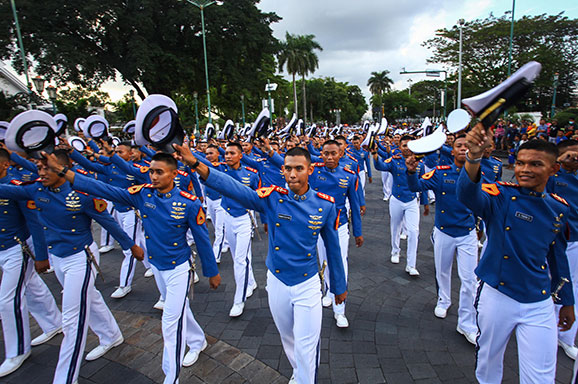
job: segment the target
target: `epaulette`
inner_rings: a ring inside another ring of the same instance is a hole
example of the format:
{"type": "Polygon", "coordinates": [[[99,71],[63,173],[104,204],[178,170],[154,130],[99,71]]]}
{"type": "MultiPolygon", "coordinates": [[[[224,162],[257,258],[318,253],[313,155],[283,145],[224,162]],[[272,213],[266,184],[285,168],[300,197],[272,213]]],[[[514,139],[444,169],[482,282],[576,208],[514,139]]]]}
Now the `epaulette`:
{"type": "Polygon", "coordinates": [[[492,156],[492,158],[501,163],[502,163],[502,160],[499,158],[495,156],[492,156]]]}
{"type": "Polygon", "coordinates": [[[89,172],[83,169],[77,168],[75,171],[80,174],[84,175],[88,175],[89,173],[89,172]]]}
{"type": "Polygon", "coordinates": [[[386,163],[390,163],[391,162],[393,158],[391,157],[390,157],[384,161],[386,163]]]}
{"type": "Polygon", "coordinates": [[[325,165],[326,164],[321,162],[318,162],[311,164],[315,167],[324,167],[325,165]]]}
{"type": "Polygon", "coordinates": [[[133,163],[133,166],[137,167],[138,168],[144,167],[143,166],[137,163],[133,163]]]}
{"type": "Polygon", "coordinates": [[[185,197],[191,200],[195,201],[197,198],[197,197],[187,192],[183,191],[181,191],[180,194],[185,197]]]}
{"type": "Polygon", "coordinates": [[[437,170],[435,169],[432,170],[426,173],[421,176],[422,179],[427,180],[431,179],[431,176],[432,178],[435,172],[437,170]]]}
{"type": "Polygon", "coordinates": [[[319,192],[318,191],[317,196],[325,200],[329,201],[333,203],[335,203],[335,199],[333,197],[323,193],[319,192]]]}
{"type": "Polygon", "coordinates": [[[569,206],[568,202],[563,198],[554,193],[550,193],[550,197],[551,196],[556,200],[567,206],[569,206]]]}
{"type": "Polygon", "coordinates": [[[492,196],[497,196],[501,193],[499,189],[496,184],[484,183],[483,183],[481,187],[482,191],[483,191],[487,193],[492,196]]]}
{"type": "Polygon", "coordinates": [[[128,192],[131,194],[135,194],[140,192],[143,188],[151,188],[154,186],[151,184],[141,184],[139,185],[135,185],[128,188],[128,192]]]}
{"type": "Polygon", "coordinates": [[[77,190],[74,190],[74,191],[83,195],[87,196],[89,195],[88,193],[77,190]]]}
{"type": "Polygon", "coordinates": [[[28,181],[23,181],[15,179],[14,179],[9,182],[15,185],[22,186],[30,185],[40,181],[40,178],[37,179],[28,181]]]}
{"type": "Polygon", "coordinates": [[[142,161],[148,165],[150,165],[150,161],[144,160],[142,161]]]}
{"type": "Polygon", "coordinates": [[[347,154],[348,157],[356,162],[358,162],[356,158],[355,158],[351,155],[348,153],[347,154]]]}
{"type": "Polygon", "coordinates": [[[344,168],[345,171],[355,175],[355,172],[348,168],[344,168]]]}
{"type": "Polygon", "coordinates": [[[23,184],[23,182],[19,180],[14,179],[9,182],[12,184],[17,185],[19,186],[23,184]]]}
{"type": "Polygon", "coordinates": [[[443,170],[451,169],[451,166],[447,165],[439,165],[441,166],[436,166],[436,169],[443,170]]]}
{"type": "Polygon", "coordinates": [[[506,186],[511,187],[520,188],[520,185],[518,184],[508,182],[498,181],[497,180],[497,184],[501,185],[502,186],[506,186]]]}
{"type": "Polygon", "coordinates": [[[258,174],[258,171],[250,167],[245,166],[246,169],[254,173],[258,174]]]}
{"type": "Polygon", "coordinates": [[[284,188],[274,185],[272,185],[272,186],[260,188],[256,190],[257,193],[260,198],[265,198],[271,195],[272,192],[274,191],[278,192],[282,194],[288,194],[288,190],[284,188]]]}
{"type": "Polygon", "coordinates": [[[185,177],[189,176],[188,175],[188,173],[184,171],[180,170],[176,171],[181,175],[185,177]]]}

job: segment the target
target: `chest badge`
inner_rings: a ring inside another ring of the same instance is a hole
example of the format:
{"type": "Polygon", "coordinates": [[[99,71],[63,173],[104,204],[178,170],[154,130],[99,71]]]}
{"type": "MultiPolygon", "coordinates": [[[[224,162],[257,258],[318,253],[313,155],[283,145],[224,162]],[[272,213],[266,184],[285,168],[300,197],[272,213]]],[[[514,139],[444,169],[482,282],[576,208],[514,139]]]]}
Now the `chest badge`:
{"type": "Polygon", "coordinates": [[[533,220],[533,216],[517,211],[515,214],[515,217],[528,222],[532,222],[533,220]]]}

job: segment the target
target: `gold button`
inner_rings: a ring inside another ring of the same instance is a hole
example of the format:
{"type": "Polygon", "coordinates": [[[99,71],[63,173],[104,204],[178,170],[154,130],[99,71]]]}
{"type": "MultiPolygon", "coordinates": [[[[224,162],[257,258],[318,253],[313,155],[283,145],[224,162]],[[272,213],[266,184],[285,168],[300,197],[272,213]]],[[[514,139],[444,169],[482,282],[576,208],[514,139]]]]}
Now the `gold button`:
{"type": "Polygon", "coordinates": [[[514,201],[518,198],[516,196],[512,196],[511,200],[514,201]]]}
{"type": "Polygon", "coordinates": [[[563,213],[559,213],[561,214],[558,216],[562,218],[564,215],[563,213]]]}
{"type": "Polygon", "coordinates": [[[147,218],[147,215],[143,215],[143,218],[147,218]]]}
{"type": "Polygon", "coordinates": [[[545,270],[546,268],[545,264],[544,266],[543,264],[541,267],[542,270],[545,270]]]}
{"type": "Polygon", "coordinates": [[[443,176],[447,176],[447,173],[444,173],[443,176]]]}
{"type": "Polygon", "coordinates": [[[76,229],[71,229],[71,232],[76,232],[76,229]]]}
{"type": "Polygon", "coordinates": [[[8,214],[8,211],[4,211],[4,214],[8,214]]]}
{"type": "Polygon", "coordinates": [[[279,199],[279,202],[282,203],[283,203],[284,200],[283,199],[279,199]]]}
{"type": "Polygon", "coordinates": [[[505,229],[507,231],[509,231],[511,229],[508,225],[505,229]]]}
{"type": "Polygon", "coordinates": [[[230,208],[227,208],[228,211],[230,211],[230,208]]]}
{"type": "Polygon", "coordinates": [[[179,244],[175,242],[175,243],[172,244],[175,246],[177,246],[179,244]]]}
{"type": "Polygon", "coordinates": [[[74,246],[73,250],[77,250],[76,246],[75,248],[74,246]]]}
{"type": "Polygon", "coordinates": [[[309,275],[306,273],[305,272],[303,276],[306,277],[309,275]]]}
{"type": "Polygon", "coordinates": [[[502,286],[503,286],[506,284],[503,282],[498,283],[502,286]]]}
{"type": "Polygon", "coordinates": [[[311,253],[308,253],[307,256],[310,257],[311,255],[311,253]]]}
{"type": "Polygon", "coordinates": [[[72,216],[72,219],[76,219],[76,216],[72,216]]]}
{"type": "Polygon", "coordinates": [[[149,259],[152,259],[152,256],[149,256],[149,259]]]}
{"type": "Polygon", "coordinates": [[[151,197],[151,194],[147,194],[147,197],[151,197]]]}
{"type": "Polygon", "coordinates": [[[1,245],[1,248],[5,248],[5,246],[3,245],[1,245]]]}
{"type": "Polygon", "coordinates": [[[47,230],[47,227],[43,227],[44,230],[47,230]]]}
{"type": "Polygon", "coordinates": [[[554,241],[550,244],[554,245],[555,243],[555,241],[554,241]]]}
{"type": "Polygon", "coordinates": [[[176,261],[172,261],[172,264],[176,264],[176,261]]]}
{"type": "Polygon", "coordinates": [[[546,290],[542,290],[542,294],[545,295],[547,293],[546,290]]]}
{"type": "Polygon", "coordinates": [[[145,236],[146,239],[149,239],[149,236],[145,236]]]}
{"type": "Polygon", "coordinates": [[[7,230],[4,228],[2,228],[1,231],[4,232],[7,230]]]}
{"type": "Polygon", "coordinates": [[[318,211],[321,212],[324,210],[321,208],[319,208],[318,211]]]}
{"type": "Polygon", "coordinates": [[[313,235],[317,235],[317,233],[315,232],[313,232],[313,235]]]}
{"type": "Polygon", "coordinates": [[[505,259],[509,259],[509,256],[508,255],[504,255],[503,259],[504,258],[505,259]]]}
{"type": "Polygon", "coordinates": [[[49,250],[50,249],[54,248],[52,246],[48,246],[49,250]]]}
{"type": "Polygon", "coordinates": [[[468,228],[469,231],[473,230],[471,229],[473,228],[468,228]]]}
{"type": "Polygon", "coordinates": [[[441,210],[441,213],[445,213],[445,210],[441,210]]]}
{"type": "Polygon", "coordinates": [[[279,247],[275,247],[275,249],[277,252],[280,248],[279,247]]]}
{"type": "Polygon", "coordinates": [[[276,227],[279,227],[280,225],[280,223],[276,223],[276,227]]]}
{"type": "Polygon", "coordinates": [[[318,191],[318,188],[314,188],[315,191],[318,191]]]}
{"type": "Polygon", "coordinates": [[[442,226],[439,228],[442,230],[445,228],[442,226]]]}
{"type": "Polygon", "coordinates": [[[445,195],[447,193],[443,192],[442,191],[442,195],[445,195]]]}
{"type": "Polygon", "coordinates": [[[180,226],[182,225],[177,225],[178,228],[182,227],[180,226]]]}
{"type": "Polygon", "coordinates": [[[275,270],[276,273],[280,273],[280,270],[276,269],[278,270],[275,270]]]}

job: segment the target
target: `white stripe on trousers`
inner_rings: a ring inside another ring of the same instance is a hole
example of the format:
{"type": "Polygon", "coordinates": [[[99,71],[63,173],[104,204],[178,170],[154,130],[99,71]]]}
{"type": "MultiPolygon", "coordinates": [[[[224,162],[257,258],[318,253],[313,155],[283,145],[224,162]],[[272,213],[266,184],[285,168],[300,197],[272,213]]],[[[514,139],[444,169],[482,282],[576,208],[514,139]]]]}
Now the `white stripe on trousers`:
{"type": "Polygon", "coordinates": [[[382,185],[382,189],[384,196],[385,197],[387,201],[391,196],[392,192],[393,178],[391,173],[389,172],[381,172],[382,185]]]}
{"type": "MultiPolygon", "coordinates": [[[[347,222],[338,228],[338,233],[342,259],[344,268],[346,281],[348,276],[348,251],[350,234],[347,222]]],[[[345,303],[336,304],[334,298],[334,294],[329,291],[330,286],[329,281],[329,268],[325,268],[324,279],[325,283],[328,288],[326,295],[332,300],[334,314],[345,314],[345,303]]],[[[325,244],[321,236],[319,236],[317,245],[319,256],[320,265],[327,260],[325,244]]]]}
{"type": "Polygon", "coordinates": [[[294,286],[287,286],[268,271],[267,276],[267,289],[271,314],[281,337],[282,345],[293,370],[296,382],[300,384],[311,384],[316,382],[316,373],[319,361],[319,344],[322,321],[321,289],[319,276],[316,274],[307,280],[294,286]]]}
{"type": "MultiPolygon", "coordinates": [[[[62,325],[64,337],[61,344],[54,380],[54,384],[71,384],[78,378],[79,370],[86,343],[87,330],[89,326],[98,337],[101,345],[109,345],[122,335],[117,323],[104,301],[100,292],[95,288],[94,283],[96,272],[95,268],[89,265],[84,248],[82,251],[70,256],[63,258],[53,255],[55,273],[60,283],[63,287],[62,308],[62,325]]],[[[96,243],[93,242],[89,247],[98,263],[100,258],[96,243]]]]}
{"type": "Polygon", "coordinates": [[[230,245],[231,254],[233,258],[234,268],[234,274],[236,286],[234,301],[235,304],[243,303],[246,299],[246,295],[248,287],[253,286],[255,282],[252,265],[252,252],[251,247],[252,223],[248,213],[238,217],[233,217],[225,211],[225,235],[230,245]]]}
{"type": "MultiPolygon", "coordinates": [[[[4,338],[5,358],[12,358],[30,351],[31,347],[30,343],[31,339],[29,321],[29,311],[38,323],[44,333],[48,333],[60,327],[62,319],[54,298],[46,285],[34,270],[34,261],[23,255],[21,246],[17,245],[0,252],[0,269],[2,269],[2,279],[0,285],[0,312],[2,320],[2,329],[4,338]]],[[[32,237],[25,240],[33,252],[32,237]]]]}
{"type": "Polygon", "coordinates": [[[400,201],[392,195],[389,201],[390,225],[392,248],[391,255],[400,255],[400,236],[402,228],[402,222],[405,223],[405,228],[407,232],[407,266],[416,268],[417,251],[419,232],[419,228],[420,212],[417,198],[405,203],[400,201]]]}

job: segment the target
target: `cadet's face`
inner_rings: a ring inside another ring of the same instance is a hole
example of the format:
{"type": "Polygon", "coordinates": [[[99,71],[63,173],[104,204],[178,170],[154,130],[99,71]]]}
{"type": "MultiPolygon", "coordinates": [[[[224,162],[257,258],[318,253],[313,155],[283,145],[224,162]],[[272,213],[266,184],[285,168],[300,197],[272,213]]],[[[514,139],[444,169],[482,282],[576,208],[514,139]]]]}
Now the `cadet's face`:
{"type": "Polygon", "coordinates": [[[42,185],[46,187],[55,187],[63,183],[63,179],[58,176],[56,172],[53,171],[47,166],[45,161],[37,161],[38,172],[42,185]]]}
{"type": "Polygon", "coordinates": [[[171,168],[169,164],[168,164],[163,161],[152,161],[149,168],[149,173],[153,187],[158,190],[162,193],[168,192],[173,186],[173,180],[177,174],[177,170],[171,168]]]}
{"type": "Polygon", "coordinates": [[[308,183],[308,178],[313,172],[314,168],[310,163],[309,164],[304,156],[286,156],[284,162],[283,171],[286,182],[292,192],[301,195],[307,191],[308,183]]]}
{"type": "Polygon", "coordinates": [[[345,150],[347,146],[346,142],[342,140],[337,140],[340,145],[339,148],[341,157],[345,152],[345,150]]]}
{"type": "Polygon", "coordinates": [[[360,149],[360,147],[361,141],[359,140],[353,140],[352,142],[353,144],[356,149],[360,149]]]}
{"type": "Polygon", "coordinates": [[[463,164],[466,160],[466,150],[467,152],[466,139],[463,137],[456,139],[453,144],[452,154],[454,157],[457,163],[459,163],[463,164]]]}
{"type": "Polygon", "coordinates": [[[234,146],[231,146],[226,148],[225,153],[225,160],[227,164],[228,165],[233,167],[238,165],[239,164],[242,157],[242,153],[238,148],[234,146]]]}
{"type": "Polygon", "coordinates": [[[244,154],[245,153],[250,153],[252,148],[252,144],[247,142],[243,142],[242,145],[244,154]]]}
{"type": "Polygon", "coordinates": [[[340,149],[338,145],[332,144],[328,144],[323,147],[321,154],[322,159],[323,159],[325,164],[328,168],[332,169],[336,168],[339,163],[340,155],[340,149]]]}
{"type": "Polygon", "coordinates": [[[407,144],[410,141],[408,140],[404,140],[400,142],[400,148],[403,156],[407,158],[413,155],[412,151],[409,148],[407,144]]]}
{"type": "Polygon", "coordinates": [[[5,175],[7,171],[10,166],[10,160],[8,159],[1,160],[0,158],[0,178],[5,177],[5,175]]]}
{"type": "Polygon", "coordinates": [[[559,165],[556,163],[556,159],[551,155],[541,151],[526,149],[518,151],[518,154],[515,165],[515,176],[520,186],[539,192],[543,192],[548,181],[549,177],[553,176],[559,169],[559,165]]]}
{"type": "Polygon", "coordinates": [[[393,140],[393,141],[395,145],[399,145],[399,141],[401,137],[400,135],[394,135],[393,140]]]}
{"type": "Polygon", "coordinates": [[[205,152],[207,148],[207,143],[199,143],[199,149],[201,152],[205,152]]]}
{"type": "Polygon", "coordinates": [[[137,148],[132,148],[131,151],[131,160],[134,161],[139,161],[142,157],[142,152],[137,148]]]}
{"type": "Polygon", "coordinates": [[[123,145],[120,145],[115,148],[115,153],[124,160],[127,161],[129,161],[131,156],[131,148],[123,145]]]}
{"type": "Polygon", "coordinates": [[[288,141],[286,144],[286,149],[288,150],[293,148],[297,146],[296,145],[293,141],[288,141]]]}
{"type": "Polygon", "coordinates": [[[213,148],[207,148],[206,153],[206,157],[208,161],[213,162],[217,162],[218,160],[219,153],[217,149],[213,148]]]}
{"type": "Polygon", "coordinates": [[[447,141],[447,145],[452,146],[453,146],[453,144],[455,140],[454,136],[452,135],[448,135],[447,138],[446,143],[447,141]]]}

